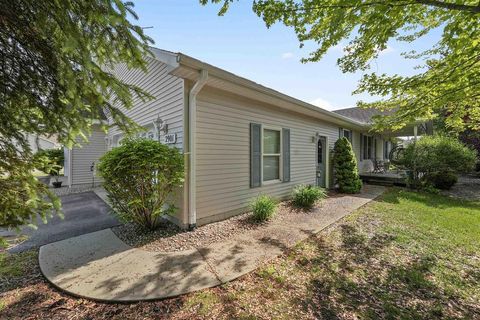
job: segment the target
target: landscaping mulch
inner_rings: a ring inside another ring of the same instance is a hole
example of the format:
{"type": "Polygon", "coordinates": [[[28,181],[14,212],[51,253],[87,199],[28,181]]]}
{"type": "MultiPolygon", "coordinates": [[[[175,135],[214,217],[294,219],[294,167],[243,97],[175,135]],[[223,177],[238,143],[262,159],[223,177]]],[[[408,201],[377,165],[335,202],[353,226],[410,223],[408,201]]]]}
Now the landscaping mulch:
{"type": "MultiPolygon", "coordinates": [[[[170,222],[164,221],[155,231],[146,230],[134,224],[126,224],[111,228],[119,238],[130,246],[140,248],[147,251],[170,252],[188,250],[227,240],[241,233],[245,234],[249,232],[265,229],[268,223],[260,223],[253,220],[251,212],[238,215],[222,221],[212,223],[198,227],[190,231],[182,229],[170,222]]],[[[280,221],[290,219],[294,216],[311,214],[307,211],[293,208],[290,201],[280,202],[277,209],[277,214],[268,222],[280,221]]],[[[331,193],[330,196],[335,196],[335,193],[331,193]]]]}

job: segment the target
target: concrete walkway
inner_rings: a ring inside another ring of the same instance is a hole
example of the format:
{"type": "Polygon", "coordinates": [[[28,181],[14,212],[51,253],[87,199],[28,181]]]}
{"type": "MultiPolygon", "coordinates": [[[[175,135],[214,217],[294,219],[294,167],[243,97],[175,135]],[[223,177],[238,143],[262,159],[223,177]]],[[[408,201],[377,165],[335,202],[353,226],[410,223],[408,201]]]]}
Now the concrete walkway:
{"type": "Polygon", "coordinates": [[[250,232],[236,236],[228,241],[186,251],[168,253],[150,252],[130,247],[124,243],[109,229],[91,233],[46,245],[40,248],[39,259],[42,272],[53,285],[73,295],[103,301],[120,302],[161,299],[219,285],[234,279],[257,268],[260,263],[280,255],[287,248],[316,233],[374,199],[384,191],[384,187],[374,186],[366,186],[360,195],[333,197],[325,200],[321,206],[307,215],[291,218],[295,221],[280,221],[269,224],[267,232],[250,232]]]}

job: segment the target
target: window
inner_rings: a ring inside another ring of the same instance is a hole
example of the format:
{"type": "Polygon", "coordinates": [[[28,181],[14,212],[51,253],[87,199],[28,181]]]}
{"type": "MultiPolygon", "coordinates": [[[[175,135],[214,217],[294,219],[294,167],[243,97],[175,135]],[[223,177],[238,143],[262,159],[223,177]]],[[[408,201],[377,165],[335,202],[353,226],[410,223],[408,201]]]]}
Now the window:
{"type": "Polygon", "coordinates": [[[390,153],[392,149],[392,142],[390,141],[385,141],[384,146],[384,159],[389,160],[390,158],[390,153]]]}
{"type": "Polygon", "coordinates": [[[347,138],[350,142],[351,144],[352,142],[352,131],[347,129],[343,129],[342,131],[343,137],[347,138]]]}
{"type": "Polygon", "coordinates": [[[263,181],[272,181],[281,179],[280,175],[281,161],[281,130],[267,129],[267,128],[263,130],[262,160],[263,176],[263,181]]]}
{"type": "Polygon", "coordinates": [[[318,164],[322,164],[323,162],[323,143],[321,139],[318,139],[317,146],[317,162],[318,164]]]}
{"type": "Polygon", "coordinates": [[[371,136],[363,135],[363,158],[364,160],[368,159],[372,159],[373,155],[373,142],[374,144],[373,137],[371,136]]]}
{"type": "Polygon", "coordinates": [[[113,136],[112,143],[112,147],[116,147],[120,146],[122,141],[124,137],[123,134],[117,134],[113,136]]]}

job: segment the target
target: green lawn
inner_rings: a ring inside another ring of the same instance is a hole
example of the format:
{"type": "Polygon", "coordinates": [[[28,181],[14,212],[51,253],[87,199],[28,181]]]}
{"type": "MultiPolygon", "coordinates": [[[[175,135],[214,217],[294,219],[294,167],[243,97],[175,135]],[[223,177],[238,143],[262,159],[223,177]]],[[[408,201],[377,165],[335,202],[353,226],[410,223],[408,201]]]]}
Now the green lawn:
{"type": "Polygon", "coordinates": [[[298,245],[294,250],[239,281],[226,285],[222,288],[199,293],[190,298],[187,305],[196,307],[205,317],[234,317],[247,319],[264,318],[376,319],[381,318],[393,319],[480,318],[480,203],[449,199],[439,195],[423,194],[393,189],[377,201],[366,206],[337,225],[298,245]]]}
{"type": "Polygon", "coordinates": [[[104,304],[71,297],[53,289],[39,274],[38,267],[31,268],[36,261],[36,253],[0,256],[0,280],[9,279],[11,283],[0,292],[0,317],[13,319],[15,315],[29,314],[34,318],[65,319],[69,318],[88,319],[317,319],[480,319],[480,203],[456,200],[437,195],[417,193],[398,189],[391,189],[379,199],[367,205],[344,220],[303,242],[282,256],[261,266],[258,270],[222,286],[167,300],[132,304],[104,304]]]}

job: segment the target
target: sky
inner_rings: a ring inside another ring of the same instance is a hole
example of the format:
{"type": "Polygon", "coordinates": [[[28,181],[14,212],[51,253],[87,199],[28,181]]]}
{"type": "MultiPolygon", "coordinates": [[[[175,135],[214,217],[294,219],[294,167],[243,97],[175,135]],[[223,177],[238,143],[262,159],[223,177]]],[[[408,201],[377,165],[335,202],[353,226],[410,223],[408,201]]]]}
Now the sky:
{"type": "MultiPolygon", "coordinates": [[[[299,61],[315,48],[315,43],[310,43],[300,50],[298,41],[293,30],[279,23],[268,29],[262,20],[254,14],[251,8],[252,0],[242,0],[232,4],[225,16],[217,16],[220,6],[212,4],[205,6],[200,5],[198,0],[135,0],[135,10],[139,17],[138,25],[151,28],[145,29],[146,34],[153,38],[155,47],[183,53],[296,98],[330,110],[352,107],[360,100],[371,101],[375,99],[366,94],[352,95],[362,74],[343,74],[336,64],[337,59],[342,56],[342,48],[346,42],[333,47],[321,61],[303,64],[299,61]]],[[[431,46],[436,39],[435,34],[410,45],[393,41],[388,46],[372,64],[371,71],[378,73],[397,74],[413,74],[415,65],[419,62],[404,59],[399,53],[415,49],[420,50],[431,46]]]]}

